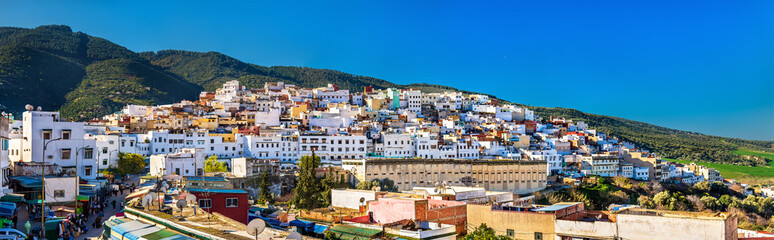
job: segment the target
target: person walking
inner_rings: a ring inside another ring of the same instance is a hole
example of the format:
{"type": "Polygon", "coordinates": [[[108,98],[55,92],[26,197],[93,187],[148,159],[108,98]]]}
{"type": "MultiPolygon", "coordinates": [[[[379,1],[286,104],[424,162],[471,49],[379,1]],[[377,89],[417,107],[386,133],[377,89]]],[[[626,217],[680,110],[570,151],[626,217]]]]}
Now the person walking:
{"type": "Polygon", "coordinates": [[[111,205],[112,203],[112,208],[115,209],[116,205],[116,200],[114,200],[116,199],[112,200],[111,205]]]}
{"type": "Polygon", "coordinates": [[[24,225],[26,232],[27,235],[30,235],[31,225],[30,221],[28,220],[24,225]]]}

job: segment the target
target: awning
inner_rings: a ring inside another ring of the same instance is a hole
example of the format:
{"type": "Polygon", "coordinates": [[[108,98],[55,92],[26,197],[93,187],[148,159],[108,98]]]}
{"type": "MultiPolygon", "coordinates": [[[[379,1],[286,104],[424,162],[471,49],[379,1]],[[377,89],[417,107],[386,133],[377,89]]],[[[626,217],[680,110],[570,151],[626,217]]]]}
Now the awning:
{"type": "Polygon", "coordinates": [[[18,181],[19,185],[25,188],[42,188],[42,179],[38,178],[34,178],[25,176],[17,176],[10,179],[17,181],[18,181]]]}
{"type": "Polygon", "coordinates": [[[25,200],[24,195],[20,194],[7,193],[1,197],[0,196],[0,201],[5,202],[17,203],[26,201],[25,200]]]}
{"type": "Polygon", "coordinates": [[[133,222],[128,222],[117,225],[111,228],[111,238],[137,240],[142,236],[162,230],[160,228],[147,224],[142,223],[138,221],[131,221],[133,222]]]}
{"type": "Polygon", "coordinates": [[[90,197],[89,199],[89,196],[84,196],[78,195],[77,198],[78,201],[89,201],[90,197]]]}
{"type": "Polygon", "coordinates": [[[134,198],[141,197],[148,193],[151,190],[149,189],[143,189],[145,190],[136,191],[130,194],[126,197],[125,196],[125,200],[129,200],[134,198]]]}
{"type": "Polygon", "coordinates": [[[324,225],[319,225],[319,224],[314,226],[313,231],[314,232],[317,234],[324,234],[324,233],[328,228],[328,226],[324,225]]]}
{"type": "Polygon", "coordinates": [[[158,240],[170,237],[176,235],[177,235],[177,233],[167,230],[162,229],[162,230],[142,236],[143,239],[152,240],[158,240]]]}
{"type": "Polygon", "coordinates": [[[179,234],[173,236],[161,239],[159,240],[195,240],[197,239],[189,237],[179,234]]]}

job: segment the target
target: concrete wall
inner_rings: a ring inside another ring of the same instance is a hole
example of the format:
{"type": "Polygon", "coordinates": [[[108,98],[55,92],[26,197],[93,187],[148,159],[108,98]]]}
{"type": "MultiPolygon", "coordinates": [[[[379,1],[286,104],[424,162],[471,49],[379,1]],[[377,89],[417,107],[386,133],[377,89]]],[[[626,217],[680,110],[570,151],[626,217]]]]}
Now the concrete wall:
{"type": "Polygon", "coordinates": [[[556,220],[555,229],[557,235],[572,237],[591,238],[611,238],[617,235],[617,227],[615,222],[603,222],[601,221],[593,222],[573,221],[567,220],[556,220]]]}
{"type": "Polygon", "coordinates": [[[74,202],[77,194],[75,185],[76,181],[75,177],[59,177],[57,178],[46,178],[45,182],[46,184],[45,190],[46,194],[46,203],[67,202],[74,202]],[[55,192],[58,190],[64,190],[64,197],[55,197],[55,192]]]}
{"type": "Polygon", "coordinates": [[[477,205],[467,204],[467,219],[469,228],[468,231],[470,231],[484,223],[495,230],[496,234],[507,236],[507,230],[510,229],[514,231],[513,239],[535,239],[536,233],[541,233],[543,239],[555,239],[554,231],[555,225],[555,216],[551,214],[536,213],[530,212],[503,211],[499,210],[491,210],[491,206],[487,205],[477,205]]]}
{"type": "MultiPolygon", "coordinates": [[[[709,240],[736,239],[736,231],[727,236],[726,232],[726,221],[716,219],[712,219],[673,217],[669,217],[646,215],[624,214],[617,214],[617,220],[619,237],[623,239],[687,239],[702,239],[709,240]]],[[[734,226],[736,222],[734,218],[734,226]]]]}
{"type": "Polygon", "coordinates": [[[418,205],[427,206],[426,200],[389,198],[381,198],[377,201],[373,201],[369,202],[369,211],[373,212],[373,218],[375,222],[383,224],[396,222],[397,221],[407,219],[416,219],[418,209],[418,205]]]}
{"type": "Polygon", "coordinates": [[[370,201],[376,200],[376,192],[372,191],[360,190],[353,190],[349,189],[347,190],[337,189],[333,189],[331,198],[332,206],[337,207],[353,209],[359,209],[360,206],[366,204],[370,201]],[[365,200],[361,205],[360,199],[365,198],[365,200]]]}

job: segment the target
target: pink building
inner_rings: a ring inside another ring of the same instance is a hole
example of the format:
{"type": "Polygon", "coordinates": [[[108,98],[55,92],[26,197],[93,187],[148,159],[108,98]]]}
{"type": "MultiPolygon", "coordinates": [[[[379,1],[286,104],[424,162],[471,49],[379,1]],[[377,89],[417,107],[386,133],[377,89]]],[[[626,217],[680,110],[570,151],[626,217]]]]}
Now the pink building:
{"type": "Polygon", "coordinates": [[[378,200],[368,202],[369,211],[372,218],[373,222],[381,224],[392,223],[403,220],[414,220],[432,222],[439,222],[445,224],[455,225],[458,234],[464,234],[466,230],[467,216],[467,208],[464,202],[442,200],[409,198],[379,198],[378,200]]]}

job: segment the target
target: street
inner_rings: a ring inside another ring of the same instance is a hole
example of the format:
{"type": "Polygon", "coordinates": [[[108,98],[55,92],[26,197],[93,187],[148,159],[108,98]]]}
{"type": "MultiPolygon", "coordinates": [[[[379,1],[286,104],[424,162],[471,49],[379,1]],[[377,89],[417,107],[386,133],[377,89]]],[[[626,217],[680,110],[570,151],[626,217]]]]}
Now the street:
{"type": "MultiPolygon", "coordinates": [[[[126,196],[130,193],[128,189],[124,191],[124,194],[120,194],[118,196],[109,198],[108,199],[106,206],[104,209],[104,213],[103,222],[113,216],[121,210],[121,204],[126,196]],[[114,200],[116,200],[116,206],[114,209],[109,203],[114,200]]],[[[103,229],[100,227],[96,229],[92,229],[91,225],[96,217],[96,213],[91,215],[87,222],[89,229],[89,231],[75,239],[97,239],[101,234],[103,229]]],[[[24,224],[29,220],[29,216],[26,210],[26,206],[20,206],[17,211],[18,211],[18,221],[15,227],[18,230],[27,233],[24,224]]],[[[128,181],[124,181],[124,185],[125,184],[131,185],[133,183],[138,183],[139,178],[135,176],[131,176],[128,181]]],[[[39,221],[30,221],[32,230],[41,225],[39,221]]]]}

